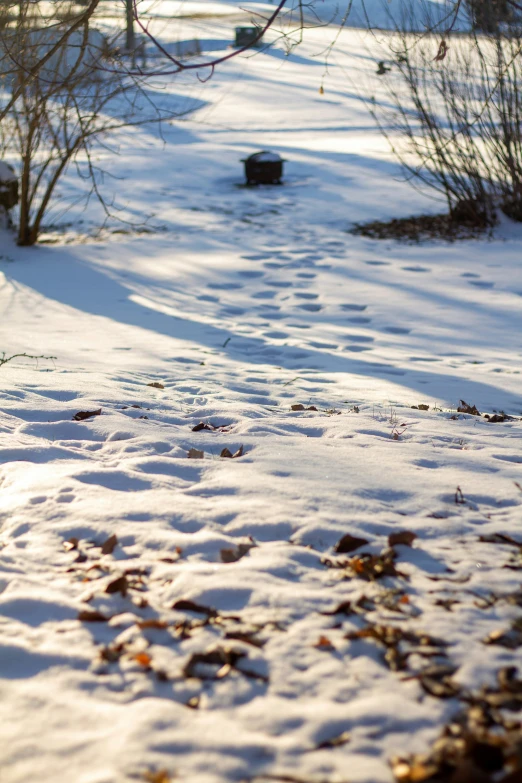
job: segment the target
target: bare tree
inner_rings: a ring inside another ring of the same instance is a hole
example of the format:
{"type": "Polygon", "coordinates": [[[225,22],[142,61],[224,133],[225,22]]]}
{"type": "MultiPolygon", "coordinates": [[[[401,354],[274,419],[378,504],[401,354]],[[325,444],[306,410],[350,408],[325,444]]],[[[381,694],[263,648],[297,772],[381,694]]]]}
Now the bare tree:
{"type": "Polygon", "coordinates": [[[131,75],[113,43],[92,26],[93,16],[83,15],[81,25],[76,25],[72,6],[60,4],[60,15],[55,9],[49,24],[42,26],[40,17],[34,15],[34,2],[26,0],[18,4],[18,16],[5,24],[0,47],[0,74],[9,88],[0,102],[0,151],[20,160],[20,196],[18,230],[18,244],[31,245],[37,241],[44,217],[54,196],[57,183],[70,164],[77,163],[91,183],[91,190],[107,208],[99,187],[99,171],[94,163],[93,146],[119,128],[159,121],[179,114],[165,99],[159,107],[145,90],[141,79],[131,75]]]}

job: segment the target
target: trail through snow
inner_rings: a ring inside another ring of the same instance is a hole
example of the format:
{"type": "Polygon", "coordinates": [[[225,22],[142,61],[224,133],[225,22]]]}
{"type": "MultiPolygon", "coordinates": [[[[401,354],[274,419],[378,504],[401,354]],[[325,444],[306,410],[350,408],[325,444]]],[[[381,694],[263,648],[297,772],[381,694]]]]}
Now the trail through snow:
{"type": "MultiPolygon", "coordinates": [[[[424,210],[429,203],[392,177],[398,173],[343,75],[347,63],[371,73],[373,65],[347,30],[323,102],[312,62],[324,31],[315,31],[312,42],[283,64],[277,50],[235,62],[204,89],[187,84],[186,100],[205,100],[194,120],[164,129],[165,146],[146,128],[121,137],[122,156],[105,164],[124,177],[128,211],[149,207],[164,230],[140,235],[112,234],[78,243],[55,231],[56,244],[23,250],[4,231],[0,253],[1,349],[57,356],[56,361],[16,361],[0,368],[0,749],[2,782],[124,783],[159,768],[182,780],[213,783],[292,775],[305,782],[384,783],[393,780],[388,761],[393,755],[425,750],[459,707],[459,700],[430,696],[415,675],[432,662],[451,666],[457,686],[474,691],[494,681],[500,667],[513,664],[513,650],[483,640],[519,619],[520,547],[499,540],[498,533],[520,539],[522,496],[520,347],[522,279],[519,232],[506,223],[493,239],[413,246],[373,242],[346,233],[351,221],[424,210]],[[282,188],[241,188],[240,156],[267,147],[289,158],[282,188]],[[419,639],[406,645],[404,671],[395,671],[382,644],[354,634],[377,623],[408,630],[419,639]],[[503,411],[513,417],[500,423],[456,411],[461,398],[484,413],[503,411]],[[383,554],[392,575],[367,580],[363,568],[383,554]],[[416,534],[411,546],[396,543],[390,567],[389,535],[404,531],[416,534]],[[350,553],[334,551],[347,533],[366,540],[350,553]],[[75,422],[75,413],[102,412],[75,422]]],[[[73,180],[64,185],[66,198],[75,193],[73,180]]]]}

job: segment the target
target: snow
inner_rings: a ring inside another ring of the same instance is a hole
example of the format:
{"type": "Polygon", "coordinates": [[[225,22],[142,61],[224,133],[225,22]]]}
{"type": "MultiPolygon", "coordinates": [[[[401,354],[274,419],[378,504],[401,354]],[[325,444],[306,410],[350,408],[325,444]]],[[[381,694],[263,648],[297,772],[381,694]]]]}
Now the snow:
{"type": "Polygon", "coordinates": [[[0,161],[0,183],[11,182],[14,178],[15,174],[14,173],[14,169],[8,164],[3,161],[0,161]]]}
{"type": "MultiPolygon", "coordinates": [[[[458,700],[429,697],[412,675],[427,663],[420,654],[410,656],[406,673],[390,671],[378,643],[346,636],[370,623],[389,624],[445,640],[457,683],[476,691],[515,659],[511,650],[482,643],[486,635],[520,617],[520,608],[506,600],[482,609],[479,598],[511,594],[521,585],[516,548],[479,540],[496,532],[519,538],[522,491],[520,348],[522,279],[519,229],[505,220],[492,239],[411,245],[363,239],[347,232],[353,222],[442,209],[405,184],[346,73],[360,85],[376,83],[375,65],[357,31],[344,30],[325,75],[319,57],[332,31],[318,28],[290,58],[278,47],[232,60],[204,86],[191,77],[159,84],[164,99],[199,107],[195,114],[161,128],[136,128],[119,134],[120,156],[99,153],[123,216],[146,222],[147,232],[112,223],[96,236],[100,213],[92,202],[84,215],[75,204],[82,187],[70,172],[60,190],[70,226],[50,228],[37,248],[17,248],[9,232],[0,234],[1,350],[58,358],[14,360],[0,367],[0,754],[3,782],[123,783],[162,768],[182,780],[215,783],[281,775],[312,781],[391,783],[390,757],[427,748],[459,707],[458,700]],[[369,582],[333,564],[346,558],[333,550],[347,532],[369,541],[359,552],[381,553],[394,531],[415,532],[413,546],[397,545],[396,569],[407,575],[369,582]],[[265,147],[286,157],[284,186],[245,188],[240,159],[265,147]],[[191,656],[217,649],[238,653],[234,666],[191,662],[191,656]],[[502,410],[514,417],[500,424],[456,411],[461,398],[485,413],[502,410]],[[326,614],[365,596],[368,607],[358,615],[326,614]],[[209,608],[206,614],[174,606],[183,599],[209,608]],[[350,740],[336,747],[317,747],[345,732],[350,740]],[[106,622],[77,619],[85,611],[100,613],[106,622]],[[101,409],[101,414],[73,422],[75,413],[101,409]],[[219,453],[242,448],[245,456],[225,459],[219,453]],[[390,605],[390,587],[408,600],[390,605]],[[125,595],[110,585],[125,574],[125,595]],[[187,458],[190,448],[204,453],[202,459],[187,458]],[[202,421],[219,427],[192,431],[202,421]]],[[[186,27],[186,37],[201,40],[226,39],[227,29],[195,20],[186,27]]]]}

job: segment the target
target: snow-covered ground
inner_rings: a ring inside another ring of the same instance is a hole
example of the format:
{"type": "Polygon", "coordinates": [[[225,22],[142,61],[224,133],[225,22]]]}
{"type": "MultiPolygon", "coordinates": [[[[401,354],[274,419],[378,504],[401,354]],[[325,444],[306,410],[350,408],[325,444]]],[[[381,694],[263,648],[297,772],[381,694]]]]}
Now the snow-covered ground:
{"type": "MultiPolygon", "coordinates": [[[[352,83],[374,82],[375,64],[354,31],[345,31],[325,73],[320,56],[331,30],[312,30],[304,44],[288,59],[279,48],[231,61],[204,86],[189,78],[167,84],[165,98],[200,107],[191,117],[163,128],[164,143],[152,127],[126,132],[118,140],[120,156],[102,153],[125,216],[148,217],[149,233],[137,233],[126,226],[91,237],[98,215],[93,203],[85,215],[83,241],[74,208],[70,232],[48,231],[46,245],[21,250],[7,233],[0,234],[1,351],[53,355],[55,360],[17,360],[0,367],[0,754],[2,783],[120,783],[133,780],[220,782],[263,779],[339,783],[389,783],[391,756],[427,749],[460,705],[459,698],[435,698],[417,674],[434,661],[453,671],[454,688],[476,692],[515,660],[513,650],[483,640],[519,619],[520,547],[481,540],[499,534],[520,540],[522,467],[521,300],[520,231],[506,222],[491,240],[409,245],[371,241],[346,233],[353,222],[441,208],[403,184],[352,83]],[[244,188],[240,159],[259,149],[274,149],[287,159],[283,187],[244,188]],[[390,625],[411,635],[388,648],[363,630],[390,625]],[[515,418],[498,423],[456,411],[461,399],[485,413],[502,410],[515,418]],[[390,534],[412,532],[394,546],[395,562],[388,551],[390,534]],[[344,541],[347,553],[333,551],[347,534],[366,542],[344,541]],[[80,410],[100,414],[73,421],[80,410]]],[[[65,203],[79,193],[72,174],[61,190],[65,203]]],[[[186,36],[204,38],[195,19],[186,36]]]]}

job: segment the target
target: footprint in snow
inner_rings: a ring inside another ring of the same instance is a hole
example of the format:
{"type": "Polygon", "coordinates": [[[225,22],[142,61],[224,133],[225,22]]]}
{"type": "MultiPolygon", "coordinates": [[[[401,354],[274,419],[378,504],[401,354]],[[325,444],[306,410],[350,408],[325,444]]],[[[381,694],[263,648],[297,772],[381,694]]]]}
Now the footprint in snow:
{"type": "Polygon", "coordinates": [[[410,333],[411,329],[401,327],[391,326],[389,327],[385,327],[384,330],[385,331],[392,334],[402,335],[406,335],[410,333]]]}
{"type": "Polygon", "coordinates": [[[364,305],[347,303],[346,304],[342,304],[341,303],[340,308],[345,311],[359,311],[361,312],[366,310],[368,305],[364,305]]]}
{"type": "Polygon", "coordinates": [[[269,280],[265,280],[265,284],[273,287],[280,288],[288,288],[293,286],[292,282],[287,281],[269,280]]]}
{"type": "Polygon", "coordinates": [[[232,282],[225,282],[221,283],[207,283],[207,287],[213,290],[237,290],[243,288],[243,284],[232,282]]]}
{"type": "Polygon", "coordinates": [[[406,267],[401,267],[403,271],[418,272],[429,272],[432,271],[428,268],[423,267],[419,266],[404,266],[406,267]]]}
{"type": "Polygon", "coordinates": [[[314,300],[318,298],[318,295],[313,293],[305,292],[299,292],[295,293],[295,295],[296,299],[297,298],[309,300],[314,300]]]}
{"type": "Polygon", "coordinates": [[[303,279],[312,279],[316,277],[316,273],[306,272],[301,272],[296,274],[297,277],[303,279]]]}
{"type": "Polygon", "coordinates": [[[477,287],[489,289],[493,287],[494,287],[494,283],[489,281],[477,280],[469,280],[469,284],[474,286],[477,287]]]}
{"type": "Polygon", "coordinates": [[[317,312],[321,310],[323,306],[317,303],[304,303],[297,306],[301,309],[310,312],[317,312]]]}
{"type": "Polygon", "coordinates": [[[369,317],[356,316],[347,319],[348,322],[356,324],[363,324],[370,323],[372,319],[369,317]]]}
{"type": "Polygon", "coordinates": [[[263,276],[265,272],[253,270],[243,270],[236,273],[240,276],[246,278],[258,278],[263,276]]]}
{"type": "Polygon", "coordinates": [[[376,260],[371,260],[369,261],[365,261],[364,263],[368,265],[375,266],[385,266],[390,265],[390,263],[376,260]]]}
{"type": "Polygon", "coordinates": [[[344,349],[345,351],[356,352],[361,352],[368,351],[372,350],[372,348],[368,346],[354,345],[352,346],[345,346],[344,349]]]}
{"type": "Polygon", "coordinates": [[[288,337],[289,337],[288,333],[282,331],[278,331],[274,330],[274,331],[263,332],[263,336],[271,339],[284,339],[288,337]]]}
{"type": "Polygon", "coordinates": [[[337,344],[324,342],[315,341],[311,341],[310,340],[309,345],[315,348],[322,349],[326,349],[335,350],[339,347],[337,344]]]}

